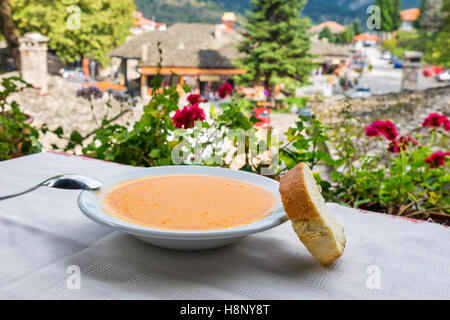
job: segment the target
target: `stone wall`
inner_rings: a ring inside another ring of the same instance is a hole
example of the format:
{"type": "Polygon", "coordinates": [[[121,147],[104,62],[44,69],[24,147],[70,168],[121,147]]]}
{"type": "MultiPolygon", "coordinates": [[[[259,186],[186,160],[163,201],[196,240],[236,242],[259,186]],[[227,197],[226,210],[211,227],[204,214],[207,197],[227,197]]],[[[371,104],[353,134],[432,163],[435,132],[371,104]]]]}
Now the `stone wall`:
{"type": "MultiPolygon", "coordinates": [[[[49,87],[49,93],[42,96],[38,94],[39,90],[33,89],[25,89],[25,91],[12,95],[9,99],[17,101],[20,106],[22,111],[33,117],[32,125],[38,129],[45,123],[51,131],[61,126],[64,130],[67,137],[74,130],[78,130],[83,137],[99,127],[99,123],[106,114],[109,120],[120,113],[120,104],[114,101],[111,108],[106,107],[106,94],[102,99],[94,100],[92,111],[87,100],[76,96],[77,90],[82,89],[82,84],[71,82],[59,76],[49,75],[48,83],[49,87]]],[[[51,133],[46,134],[39,139],[45,150],[50,150],[53,143],[62,148],[68,141],[60,139],[55,135],[51,133]]],[[[122,116],[118,121],[121,124],[134,121],[137,116],[133,111],[122,116]]],[[[19,76],[17,72],[2,74],[1,77],[19,76]]]]}
{"type": "MultiPolygon", "coordinates": [[[[363,130],[367,125],[376,120],[391,120],[396,126],[400,134],[410,133],[412,135],[420,134],[426,137],[430,130],[422,127],[423,120],[431,113],[435,112],[445,114],[450,117],[450,84],[449,86],[434,88],[418,91],[407,91],[399,93],[372,96],[365,99],[349,99],[352,107],[353,114],[357,120],[354,124],[356,130],[363,135],[363,130]]],[[[324,123],[333,127],[342,120],[340,114],[344,107],[345,99],[337,100],[309,101],[308,105],[312,112],[324,123]]],[[[373,147],[364,145],[368,150],[373,147]]]]}

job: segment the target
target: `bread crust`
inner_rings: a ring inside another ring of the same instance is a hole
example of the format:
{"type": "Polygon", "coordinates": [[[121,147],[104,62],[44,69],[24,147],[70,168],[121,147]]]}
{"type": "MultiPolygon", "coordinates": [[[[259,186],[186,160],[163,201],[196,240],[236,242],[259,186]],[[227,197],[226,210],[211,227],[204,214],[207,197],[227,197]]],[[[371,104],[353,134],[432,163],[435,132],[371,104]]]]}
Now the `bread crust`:
{"type": "Polygon", "coordinates": [[[282,198],[282,202],[286,213],[292,222],[292,226],[298,237],[312,255],[317,258],[322,265],[328,265],[342,255],[345,247],[346,241],[343,228],[331,215],[325,205],[319,189],[315,190],[320,196],[315,196],[309,192],[315,192],[308,189],[307,181],[308,177],[305,177],[305,170],[310,170],[306,163],[300,163],[281,177],[279,190],[282,198]]]}
{"type": "Polygon", "coordinates": [[[286,213],[291,221],[302,218],[311,219],[317,218],[319,214],[317,209],[309,194],[308,190],[304,182],[305,180],[303,168],[307,163],[300,163],[281,177],[280,182],[279,191],[282,197],[282,202],[286,213]]]}

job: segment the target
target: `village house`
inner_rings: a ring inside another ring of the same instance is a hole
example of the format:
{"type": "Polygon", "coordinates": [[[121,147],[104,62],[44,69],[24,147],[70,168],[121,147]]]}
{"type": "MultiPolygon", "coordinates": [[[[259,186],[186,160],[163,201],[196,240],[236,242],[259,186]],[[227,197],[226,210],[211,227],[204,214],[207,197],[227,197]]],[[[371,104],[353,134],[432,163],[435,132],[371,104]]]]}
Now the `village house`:
{"type": "Polygon", "coordinates": [[[164,76],[163,83],[168,86],[172,75],[176,73],[175,82],[180,85],[188,84],[196,91],[207,97],[215,93],[222,82],[230,81],[231,76],[244,73],[245,70],[236,68],[233,63],[238,58],[242,56],[238,51],[236,47],[242,37],[235,29],[235,15],[231,13],[225,13],[220,25],[193,23],[178,23],[171,26],[164,32],[147,32],[132,38],[126,43],[111,52],[110,56],[121,60],[120,67],[116,73],[116,77],[123,77],[126,85],[130,92],[139,92],[142,97],[149,95],[149,84],[151,80],[158,72],[164,76]]]}
{"type": "Polygon", "coordinates": [[[413,30],[413,22],[419,17],[420,13],[420,9],[416,8],[413,8],[401,11],[401,17],[402,23],[399,29],[403,31],[408,31],[408,32],[413,30]]]}
{"type": "Polygon", "coordinates": [[[149,31],[164,31],[167,29],[167,25],[164,23],[160,23],[153,20],[144,17],[142,12],[140,11],[135,11],[133,15],[135,19],[135,26],[130,30],[133,35],[139,35],[149,31]]]}
{"type": "Polygon", "coordinates": [[[320,40],[313,40],[312,43],[311,52],[314,56],[313,62],[319,66],[317,70],[321,74],[332,74],[339,75],[342,68],[349,64],[352,53],[351,50],[346,47],[330,43],[325,38],[320,40]]]}

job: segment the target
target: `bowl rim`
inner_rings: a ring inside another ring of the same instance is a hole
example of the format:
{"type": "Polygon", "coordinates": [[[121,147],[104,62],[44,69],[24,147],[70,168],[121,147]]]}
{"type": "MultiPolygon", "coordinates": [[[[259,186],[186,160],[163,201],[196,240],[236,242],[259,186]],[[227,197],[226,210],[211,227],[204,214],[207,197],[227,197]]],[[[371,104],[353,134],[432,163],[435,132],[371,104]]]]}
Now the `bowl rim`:
{"type": "Polygon", "coordinates": [[[281,197],[278,191],[279,182],[264,176],[244,171],[225,168],[190,165],[174,165],[172,166],[164,166],[145,168],[133,169],[127,172],[111,176],[103,180],[104,187],[99,191],[91,191],[85,190],[80,193],[78,197],[78,206],[85,216],[95,222],[123,232],[139,236],[162,239],[190,240],[219,239],[243,236],[267,230],[282,224],[288,220],[281,202],[281,197]],[[223,177],[227,177],[258,185],[266,190],[275,196],[277,202],[271,214],[263,218],[250,223],[234,227],[209,230],[179,230],[161,229],[135,224],[116,217],[104,211],[101,206],[102,192],[110,187],[122,182],[133,179],[153,176],[170,175],[177,175],[179,174],[194,174],[223,177]]]}

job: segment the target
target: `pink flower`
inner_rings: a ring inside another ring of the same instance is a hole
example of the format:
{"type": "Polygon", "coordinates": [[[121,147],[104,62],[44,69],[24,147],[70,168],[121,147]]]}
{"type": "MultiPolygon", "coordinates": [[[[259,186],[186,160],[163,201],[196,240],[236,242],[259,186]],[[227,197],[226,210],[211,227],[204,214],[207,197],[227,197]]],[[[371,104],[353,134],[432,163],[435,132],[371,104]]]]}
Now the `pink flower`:
{"type": "Polygon", "coordinates": [[[443,123],[444,125],[444,129],[448,131],[449,129],[450,131],[450,126],[449,121],[445,115],[443,115],[436,113],[431,113],[431,114],[427,116],[427,118],[423,121],[422,126],[426,127],[439,128],[443,123]]]}
{"type": "Polygon", "coordinates": [[[435,152],[429,157],[425,159],[425,162],[428,163],[430,168],[437,168],[437,167],[445,165],[445,157],[450,156],[450,152],[445,152],[447,153],[441,152],[435,152]]]}
{"type": "Polygon", "coordinates": [[[228,83],[226,83],[222,85],[218,90],[219,97],[223,99],[224,98],[228,95],[230,95],[232,91],[232,88],[230,84],[228,83]]]}
{"type": "Polygon", "coordinates": [[[194,105],[195,103],[208,102],[208,100],[207,99],[203,99],[202,100],[201,95],[197,94],[190,94],[187,98],[188,101],[190,105],[194,105]]]}
{"type": "Polygon", "coordinates": [[[382,121],[375,121],[368,126],[367,126],[365,130],[366,136],[373,137],[378,137],[380,134],[379,128],[381,125],[382,121]]]}
{"type": "Polygon", "coordinates": [[[382,135],[387,139],[392,141],[393,140],[398,136],[398,133],[394,125],[390,120],[382,121],[377,120],[377,121],[372,122],[365,130],[367,136],[372,137],[377,137],[381,134],[382,135]]]}
{"type": "Polygon", "coordinates": [[[182,110],[177,110],[175,114],[172,118],[176,128],[192,128],[196,120],[204,121],[206,117],[204,111],[199,107],[198,102],[194,104],[189,106],[185,106],[182,110]]]}

